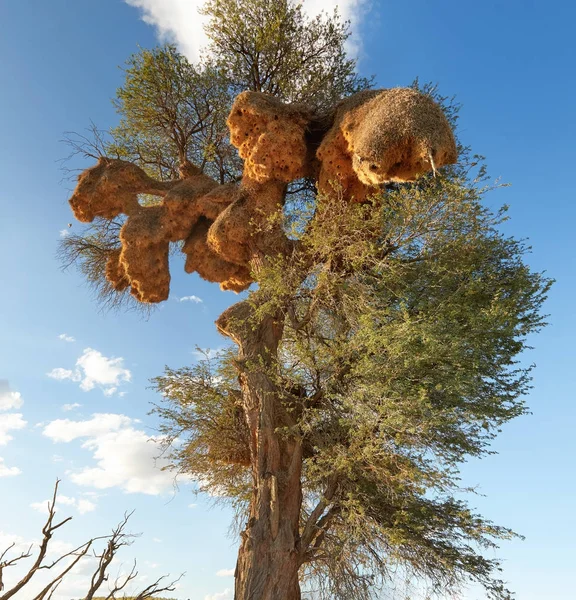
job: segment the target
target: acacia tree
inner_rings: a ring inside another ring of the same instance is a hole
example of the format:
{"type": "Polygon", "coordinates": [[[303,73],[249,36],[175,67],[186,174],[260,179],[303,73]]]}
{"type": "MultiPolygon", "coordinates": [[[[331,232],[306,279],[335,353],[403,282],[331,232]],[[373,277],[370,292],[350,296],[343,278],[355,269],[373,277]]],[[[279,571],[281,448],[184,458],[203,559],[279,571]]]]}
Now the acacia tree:
{"type": "MultiPolygon", "coordinates": [[[[203,481],[203,489],[232,500],[243,524],[235,584],[235,599],[299,599],[302,580],[324,598],[365,598],[377,591],[396,566],[430,582],[435,591],[452,591],[469,578],[481,582],[496,599],[509,594],[497,577],[498,562],[484,557],[480,550],[514,534],[476,515],[459,496],[458,465],[469,456],[482,456],[501,424],[525,412],[522,397],[529,385],[529,370],[516,365],[527,335],[542,326],[540,308],[550,282],[523,265],[524,245],[499,233],[503,212],[494,215],[482,207],[484,171],[473,176],[464,150],[454,166],[457,152],[449,121],[454,114],[417,90],[357,91],[369,83],[357,79],[341,48],[347,32],[335,19],[305,21],[299,8],[288,3],[212,1],[205,8],[213,18],[208,30],[214,43],[212,73],[230,95],[248,87],[233,101],[227,123],[242,166],[219,133],[221,154],[230,166],[219,172],[199,140],[210,136],[217,110],[207,106],[199,132],[186,102],[203,94],[179,82],[185,61],[170,47],[133,58],[118,100],[123,119],[107,149],[132,162],[106,157],[82,175],[70,203],[79,220],[118,224],[96,273],[110,288],[145,303],[164,301],[169,292],[168,254],[170,245],[182,240],[187,269],[237,292],[257,282],[258,288],[219,317],[216,327],[238,347],[213,364],[168,371],[155,382],[167,401],[157,409],[165,421],[165,433],[185,441],[172,452],[177,467],[203,481]],[[315,181],[315,194],[307,192],[286,220],[286,199],[294,182],[315,181]],[[321,64],[334,66],[334,79],[319,78],[321,64]],[[160,148],[169,154],[160,162],[146,159],[160,148]]],[[[78,256],[85,259],[93,251],[77,248],[78,256]]]]}

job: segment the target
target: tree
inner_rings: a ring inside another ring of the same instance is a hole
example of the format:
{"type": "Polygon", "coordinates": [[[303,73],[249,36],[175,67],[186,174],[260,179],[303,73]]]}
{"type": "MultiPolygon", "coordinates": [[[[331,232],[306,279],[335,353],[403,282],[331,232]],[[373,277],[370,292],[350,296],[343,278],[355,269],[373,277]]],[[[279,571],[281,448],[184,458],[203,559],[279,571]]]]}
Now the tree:
{"type": "Polygon", "coordinates": [[[170,600],[157,595],[167,591],[173,591],[179,578],[170,582],[165,582],[166,576],[161,577],[132,596],[126,596],[125,590],[138,576],[136,561],[126,574],[117,576],[114,581],[110,581],[109,574],[110,567],[121,547],[130,546],[136,535],[125,532],[131,513],[127,513],[110,535],[93,538],[53,560],[48,560],[50,544],[56,532],[73,518],[69,517],[58,522],[55,518],[59,481],[57,479],[52,498],[47,504],[48,515],[41,532],[42,536],[36,556],[33,558],[33,543],[18,555],[15,542],[0,552],[0,600],[7,600],[20,597],[24,594],[34,600],[50,600],[66,578],[79,564],[87,560],[94,561],[94,567],[82,600],[103,600],[94,595],[106,584],[107,590],[105,600],[148,600],[152,598],[159,600],[170,600]],[[4,581],[5,570],[22,565],[32,557],[33,562],[19,579],[7,588],[4,581]],[[33,584],[43,573],[48,574],[48,581],[37,592],[30,589],[33,584]],[[103,543],[103,549],[99,552],[94,548],[103,543]],[[50,578],[53,569],[59,573],[50,578]]]}
{"type": "Polygon", "coordinates": [[[203,13],[211,19],[207,27],[211,54],[224,71],[234,94],[247,90],[267,93],[290,103],[305,102],[319,112],[329,109],[342,98],[355,92],[370,87],[371,80],[359,77],[356,72],[356,62],[346,56],[344,46],[349,37],[348,24],[340,21],[336,11],[332,16],[320,15],[310,20],[303,15],[302,5],[283,0],[273,3],[266,0],[209,0],[204,6],[203,13]]]}
{"type": "Polygon", "coordinates": [[[174,466],[202,480],[205,491],[227,496],[242,516],[251,510],[250,430],[242,419],[242,397],[236,370],[241,369],[242,377],[266,375],[275,392],[277,443],[297,443],[302,454],[302,503],[298,533],[301,567],[327,598],[368,598],[398,565],[429,581],[435,590],[447,592],[469,577],[483,583],[496,598],[507,597],[500,581],[492,579],[498,561],[484,559],[473,546],[492,548],[494,539],[507,539],[515,534],[476,515],[459,499],[458,464],[468,457],[486,455],[489,443],[502,424],[526,411],[520,396],[528,390],[529,372],[515,365],[515,356],[525,348],[524,337],[542,324],[539,309],[549,282],[522,265],[523,244],[499,235],[496,227],[504,215],[492,215],[480,206],[481,190],[445,180],[430,180],[420,188],[402,187],[361,206],[330,200],[329,214],[312,221],[302,240],[317,262],[309,280],[295,289],[290,286],[302,276],[301,263],[279,257],[259,280],[260,289],[243,308],[258,315],[248,317],[245,329],[251,333],[260,321],[282,311],[282,334],[270,363],[262,365],[262,356],[221,356],[215,363],[168,371],[154,382],[166,401],[156,409],[165,422],[164,433],[185,443],[173,450],[174,466]]]}
{"type": "MultiPolygon", "coordinates": [[[[258,284],[248,297],[223,313],[216,327],[238,347],[213,364],[168,371],[155,382],[167,402],[157,409],[165,421],[165,433],[185,441],[173,451],[175,466],[197,477],[206,489],[232,500],[244,525],[236,570],[235,599],[300,599],[302,581],[326,598],[365,598],[376,592],[396,566],[428,581],[434,590],[452,591],[469,578],[482,583],[494,598],[506,598],[508,593],[497,577],[498,562],[484,557],[481,550],[515,534],[476,515],[460,497],[457,466],[469,456],[483,456],[501,425],[525,411],[522,397],[529,387],[530,371],[516,364],[528,335],[544,325],[540,312],[550,282],[522,263],[527,247],[497,231],[505,213],[492,214],[480,203],[486,190],[482,168],[476,175],[464,149],[456,166],[457,147],[450,124],[455,116],[430,89],[359,90],[341,50],[347,31],[326,19],[304,24],[301,12],[291,4],[225,2],[208,3],[216,69],[223,69],[231,93],[252,85],[234,99],[227,122],[232,145],[238,148],[244,169],[228,181],[209,175],[206,165],[194,165],[193,155],[179,153],[168,129],[156,128],[154,94],[143,94],[143,123],[127,120],[127,140],[147,135],[163,136],[182,168],[179,179],[166,179],[128,153],[133,162],[105,157],[82,174],[70,202],[77,217],[83,222],[121,220],[119,239],[105,261],[105,273],[111,287],[148,304],[163,301],[169,294],[168,254],[170,245],[183,241],[187,269],[236,292],[258,284]],[[322,39],[331,40],[339,88],[317,90],[304,69],[297,70],[288,52],[309,48],[311,73],[316,68],[315,53],[324,60],[322,39]],[[285,218],[290,183],[306,179],[317,186],[285,218]],[[154,203],[142,207],[142,197],[156,197],[154,203]],[[247,28],[241,23],[240,10],[247,10],[247,28]],[[306,99],[297,95],[308,86],[312,90],[306,99]]],[[[147,77],[153,70],[138,67],[129,77],[147,77]]],[[[138,111],[137,96],[130,96],[131,110],[138,111]]]]}

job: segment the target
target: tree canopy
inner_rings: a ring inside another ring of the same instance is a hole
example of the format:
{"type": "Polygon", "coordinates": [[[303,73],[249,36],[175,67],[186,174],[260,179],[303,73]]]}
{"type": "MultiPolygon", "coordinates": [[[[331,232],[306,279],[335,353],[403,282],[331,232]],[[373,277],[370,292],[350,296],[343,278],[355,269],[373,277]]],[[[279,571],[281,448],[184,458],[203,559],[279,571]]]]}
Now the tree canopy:
{"type": "MultiPolygon", "coordinates": [[[[494,598],[506,598],[507,592],[496,575],[499,561],[483,557],[482,550],[494,548],[497,540],[511,538],[516,534],[477,515],[464,500],[457,469],[464,460],[488,454],[489,444],[504,423],[526,412],[523,396],[529,389],[530,369],[519,365],[518,356],[526,347],[526,337],[544,325],[540,310],[550,282],[522,263],[527,246],[498,232],[506,212],[493,214],[482,205],[483,185],[465,178],[428,178],[417,186],[400,186],[359,205],[320,200],[314,209],[322,212],[322,219],[314,219],[299,237],[306,251],[296,264],[283,256],[272,262],[253,296],[267,297],[259,315],[280,308],[286,319],[278,360],[268,369],[283,392],[282,403],[291,418],[284,435],[297,435],[304,447],[302,534],[308,546],[305,569],[310,586],[319,590],[322,598],[369,598],[399,565],[438,592],[454,591],[469,579],[482,583],[494,598]]],[[[250,487],[248,431],[243,419],[234,355],[226,352],[218,360],[173,370],[153,380],[164,401],[156,410],[164,421],[164,434],[184,442],[173,450],[174,467],[196,477],[204,491],[229,500],[242,517],[247,509],[250,487]]]]}
{"type": "Polygon", "coordinates": [[[302,5],[285,0],[270,2],[266,0],[210,0],[203,6],[203,12],[210,20],[206,30],[210,41],[209,48],[211,55],[222,66],[234,94],[247,90],[268,93],[287,102],[305,102],[317,110],[328,109],[342,98],[371,85],[371,80],[358,76],[356,69],[356,61],[346,56],[345,45],[350,36],[348,24],[340,21],[337,11],[332,15],[321,14],[311,19],[304,14],[302,5]]]}

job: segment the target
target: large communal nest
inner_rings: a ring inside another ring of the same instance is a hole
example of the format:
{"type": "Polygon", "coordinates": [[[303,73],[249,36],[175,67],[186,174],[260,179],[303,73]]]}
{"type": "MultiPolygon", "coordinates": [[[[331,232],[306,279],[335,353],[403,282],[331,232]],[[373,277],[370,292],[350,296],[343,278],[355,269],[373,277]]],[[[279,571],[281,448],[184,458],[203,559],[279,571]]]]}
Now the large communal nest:
{"type": "Polygon", "coordinates": [[[187,272],[196,272],[208,281],[219,282],[223,290],[243,291],[253,282],[253,259],[256,255],[286,253],[293,247],[282,231],[279,217],[288,183],[301,177],[316,177],[320,193],[330,196],[336,186],[348,201],[360,201],[384,183],[413,181],[420,175],[454,162],[457,157],[455,141],[450,127],[440,107],[430,98],[411,89],[396,89],[360,92],[339,103],[328,117],[314,115],[306,105],[286,104],[266,94],[246,91],[237,97],[228,119],[231,139],[245,162],[242,183],[220,185],[189,162],[182,163],[180,180],[165,182],[155,181],[139,167],[126,161],[104,158],[81,174],[69,203],[79,221],[90,222],[95,218],[112,219],[124,214],[127,218],[120,232],[121,250],[111,250],[106,265],[106,276],[115,290],[128,289],[140,302],[160,302],[168,298],[170,282],[168,259],[170,242],[183,241],[187,272]],[[139,205],[140,194],[157,195],[160,201],[154,206],[139,205]]]}
{"type": "Polygon", "coordinates": [[[361,92],[341,102],[335,111],[334,122],[318,148],[317,155],[320,161],[319,186],[322,191],[329,193],[331,183],[337,182],[343,185],[345,191],[357,201],[362,201],[370,190],[385,183],[414,181],[418,176],[455,162],[457,158],[456,144],[452,130],[442,110],[430,97],[408,88],[396,88],[387,90],[361,92]]]}

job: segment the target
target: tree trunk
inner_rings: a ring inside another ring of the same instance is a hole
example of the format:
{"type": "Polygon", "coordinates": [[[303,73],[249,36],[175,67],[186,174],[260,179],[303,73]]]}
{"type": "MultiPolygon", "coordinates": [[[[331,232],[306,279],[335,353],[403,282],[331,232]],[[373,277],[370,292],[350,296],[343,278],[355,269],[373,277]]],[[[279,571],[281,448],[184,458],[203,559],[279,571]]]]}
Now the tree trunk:
{"type": "Polygon", "coordinates": [[[237,343],[239,348],[238,367],[245,414],[251,435],[251,454],[253,485],[249,521],[242,536],[235,576],[235,600],[301,600],[298,575],[301,559],[299,549],[299,520],[302,498],[301,484],[302,448],[300,440],[288,432],[277,429],[291,426],[292,420],[283,407],[279,390],[271,375],[276,364],[278,344],[283,332],[283,319],[280,314],[264,316],[259,322],[253,322],[253,312],[248,302],[240,302],[224,312],[217,322],[218,329],[237,343]]]}

